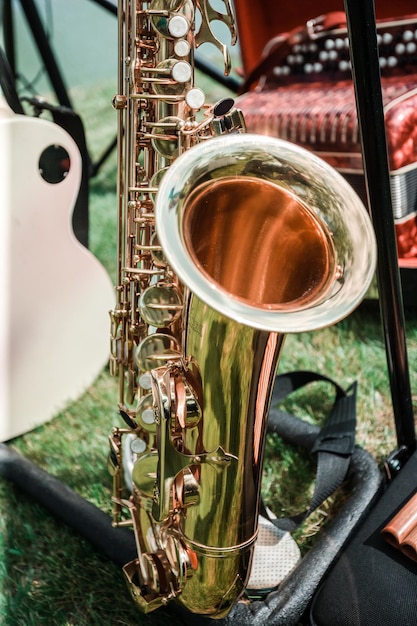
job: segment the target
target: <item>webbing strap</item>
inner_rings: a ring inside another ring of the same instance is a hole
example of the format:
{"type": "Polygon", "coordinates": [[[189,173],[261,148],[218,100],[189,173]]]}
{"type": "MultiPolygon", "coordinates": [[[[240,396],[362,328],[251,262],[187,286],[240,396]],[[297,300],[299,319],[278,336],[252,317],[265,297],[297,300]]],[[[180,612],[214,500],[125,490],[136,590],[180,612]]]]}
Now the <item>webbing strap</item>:
{"type": "Polygon", "coordinates": [[[310,504],[307,510],[295,516],[284,518],[270,518],[262,502],[260,513],[282,530],[293,531],[339,487],[346,476],[349,466],[355,443],[356,413],[356,399],[357,385],[356,381],[345,390],[333,380],[323,375],[314,372],[304,371],[296,371],[277,376],[272,397],[272,405],[283,401],[289,394],[312,382],[322,381],[330,383],[336,389],[336,396],[333,406],[327,419],[315,441],[311,451],[317,454],[317,468],[315,488],[310,504]]]}

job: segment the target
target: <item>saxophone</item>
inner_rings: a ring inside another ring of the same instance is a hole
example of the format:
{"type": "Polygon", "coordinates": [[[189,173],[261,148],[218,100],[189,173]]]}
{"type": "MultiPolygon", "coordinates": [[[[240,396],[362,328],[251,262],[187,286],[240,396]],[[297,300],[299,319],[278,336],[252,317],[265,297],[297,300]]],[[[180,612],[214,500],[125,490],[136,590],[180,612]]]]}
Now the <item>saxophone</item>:
{"type": "Polygon", "coordinates": [[[224,23],[236,39],[230,0],[218,0],[224,12],[215,11],[208,0],[119,0],[119,87],[113,103],[118,112],[118,266],[117,303],[111,314],[111,372],[119,381],[119,410],[124,426],[115,428],[110,438],[109,469],[113,477],[113,525],[133,527],[138,558],[123,567],[127,583],[140,609],[147,613],[173,600],[194,613],[221,619],[244,593],[250,570],[257,533],[263,454],[270,398],[285,334],[325,327],[343,318],[363,299],[375,269],[375,242],[370,220],[360,200],[340,175],[314,155],[285,141],[245,133],[242,115],[229,98],[209,107],[202,90],[194,84],[194,50],[203,43],[213,43],[223,56],[226,74],[230,68],[228,49],[212,31],[215,20],[224,23]]]}

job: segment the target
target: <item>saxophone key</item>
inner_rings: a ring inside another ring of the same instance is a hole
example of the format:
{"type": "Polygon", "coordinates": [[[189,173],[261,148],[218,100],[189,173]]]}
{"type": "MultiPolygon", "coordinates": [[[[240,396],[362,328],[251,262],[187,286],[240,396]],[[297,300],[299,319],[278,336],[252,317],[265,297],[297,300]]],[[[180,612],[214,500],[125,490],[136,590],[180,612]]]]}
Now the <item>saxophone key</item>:
{"type": "Polygon", "coordinates": [[[160,333],[154,333],[145,337],[139,345],[136,351],[136,362],[140,371],[147,372],[152,370],[171,361],[175,361],[181,358],[182,354],[178,341],[171,335],[160,333]]]}
{"type": "Polygon", "coordinates": [[[144,290],[139,299],[139,307],[142,318],[150,325],[159,328],[164,328],[169,326],[177,320],[182,312],[183,306],[180,294],[177,288],[173,286],[153,285],[144,290]]]}
{"type": "Polygon", "coordinates": [[[156,433],[156,425],[155,414],[153,406],[153,398],[152,394],[148,393],[141,398],[138,403],[136,411],[136,419],[141,428],[146,431],[152,433],[156,433]]]}

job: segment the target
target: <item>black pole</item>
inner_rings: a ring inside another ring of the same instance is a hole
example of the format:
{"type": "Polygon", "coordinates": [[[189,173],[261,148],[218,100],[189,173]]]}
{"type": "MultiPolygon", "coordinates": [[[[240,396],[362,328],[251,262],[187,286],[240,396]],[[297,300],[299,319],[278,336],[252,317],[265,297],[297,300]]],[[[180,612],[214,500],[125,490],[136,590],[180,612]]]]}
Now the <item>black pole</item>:
{"type": "Polygon", "coordinates": [[[15,113],[22,114],[24,113],[23,108],[16,90],[15,78],[6,55],[0,47],[0,86],[3,92],[3,94],[9,106],[15,113]]]}
{"type": "Polygon", "coordinates": [[[68,93],[68,91],[63,79],[54,55],[52,51],[40,17],[35,4],[33,0],[21,0],[21,5],[26,17],[28,25],[32,32],[33,36],[46,69],[52,85],[58,99],[59,103],[63,106],[73,109],[68,93]]]}
{"type": "Polygon", "coordinates": [[[117,4],[115,4],[110,0],[92,0],[94,4],[96,4],[100,6],[114,15],[117,16],[117,4]]]}
{"type": "Polygon", "coordinates": [[[378,245],[378,265],[377,272],[380,308],[383,327],[394,416],[398,445],[407,447],[409,454],[415,449],[416,444],[406,342],[404,313],[397,252],[389,175],[389,169],[376,32],[376,22],[373,0],[345,0],[345,6],[350,45],[350,54],[354,83],[368,200],[378,245]]]}
{"type": "Polygon", "coordinates": [[[16,78],[16,57],[15,46],[14,27],[13,12],[11,2],[11,0],[3,0],[3,9],[2,14],[3,26],[4,48],[14,79],[16,78]]]}

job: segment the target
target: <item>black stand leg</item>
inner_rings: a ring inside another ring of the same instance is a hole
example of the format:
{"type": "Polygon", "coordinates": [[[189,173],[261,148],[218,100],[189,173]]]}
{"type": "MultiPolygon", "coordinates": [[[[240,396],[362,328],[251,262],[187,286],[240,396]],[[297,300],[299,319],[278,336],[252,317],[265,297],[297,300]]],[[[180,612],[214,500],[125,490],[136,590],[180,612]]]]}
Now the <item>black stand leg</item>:
{"type": "Polygon", "coordinates": [[[378,267],[377,271],[380,306],[385,342],[395,423],[397,432],[398,446],[407,448],[407,457],[412,453],[416,445],[406,343],[404,314],[395,233],[391,196],[385,127],[376,33],[376,24],[373,0],[345,0],[345,5],[350,45],[350,52],[357,105],[368,199],[378,245],[378,267]]]}
{"type": "Polygon", "coordinates": [[[73,109],[73,107],[63,77],[51,48],[36,6],[33,0],[21,0],[21,5],[26,17],[27,22],[32,32],[33,36],[59,102],[63,106],[73,109]]]}
{"type": "MultiPolygon", "coordinates": [[[[266,602],[237,603],[228,617],[215,622],[220,626],[296,626],[312,598],[319,583],[375,497],[380,487],[381,475],[373,458],[362,449],[356,448],[352,457],[350,473],[353,486],[349,500],[325,531],[321,532],[319,540],[285,581],[278,590],[269,594],[266,602]]],[[[62,521],[86,539],[100,552],[120,567],[136,557],[136,546],[133,533],[126,528],[116,529],[112,527],[110,517],[98,508],[74,492],[67,486],[12,450],[6,444],[0,444],[0,476],[15,484],[21,491],[41,504],[55,517],[62,521]]],[[[272,431],[276,432],[290,444],[302,447],[309,451],[319,431],[318,427],[289,416],[284,421],[280,414],[277,420],[272,410],[270,418],[272,431]]],[[[210,626],[214,620],[191,614],[174,603],[171,608],[182,619],[183,623],[192,626],[210,626]]]]}

